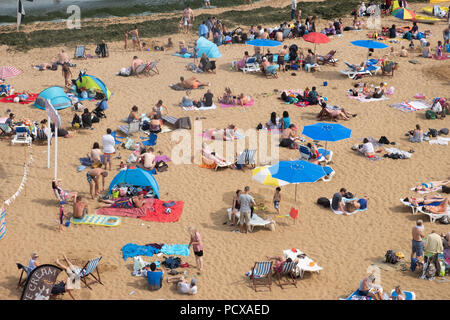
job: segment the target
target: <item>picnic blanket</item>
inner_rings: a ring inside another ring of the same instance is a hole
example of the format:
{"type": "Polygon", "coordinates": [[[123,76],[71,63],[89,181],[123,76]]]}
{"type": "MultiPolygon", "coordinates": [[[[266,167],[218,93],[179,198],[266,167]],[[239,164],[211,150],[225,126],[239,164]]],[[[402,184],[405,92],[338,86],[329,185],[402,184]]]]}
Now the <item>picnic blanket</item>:
{"type": "MultiPolygon", "coordinates": [[[[20,93],[15,93],[15,94],[7,96],[1,99],[0,98],[0,102],[7,103],[14,103],[14,98],[22,94],[20,93]]],[[[37,98],[39,94],[38,94],[30,93],[32,94],[28,94],[28,99],[24,101],[21,101],[18,103],[23,104],[28,104],[35,101],[37,98]]]]}
{"type": "Polygon", "coordinates": [[[426,103],[425,101],[419,100],[415,100],[417,101],[403,102],[395,104],[390,104],[389,106],[397,109],[404,112],[413,112],[427,109],[431,109],[431,105],[426,103]]]}
{"type": "Polygon", "coordinates": [[[438,137],[437,139],[433,140],[429,140],[429,144],[435,144],[444,145],[448,145],[448,143],[450,140],[450,138],[438,137]]]}
{"type": "Polygon", "coordinates": [[[194,106],[188,107],[182,107],[183,110],[187,111],[191,111],[206,110],[210,110],[215,109],[218,107],[214,104],[211,106],[210,107],[204,106],[203,102],[202,105],[202,106],[198,108],[194,106]]]}
{"type": "MultiPolygon", "coordinates": [[[[93,163],[91,159],[87,157],[83,158],[79,158],[81,165],[86,166],[92,166],[93,163]]],[[[101,163],[104,163],[104,155],[101,155],[101,163]]]]}
{"type": "Polygon", "coordinates": [[[144,246],[131,243],[127,244],[121,248],[124,260],[127,260],[127,258],[132,258],[136,256],[147,256],[152,257],[153,255],[161,252],[161,250],[153,247],[151,246],[144,246]]]}
{"type": "Polygon", "coordinates": [[[197,89],[201,89],[205,87],[206,86],[200,86],[197,88],[186,88],[182,87],[178,84],[170,84],[169,86],[174,90],[179,91],[192,90],[197,89]]]}
{"type": "Polygon", "coordinates": [[[175,201],[174,205],[168,208],[164,207],[164,203],[169,203],[166,201],[162,201],[158,199],[154,199],[154,202],[152,208],[146,208],[146,212],[145,216],[138,217],[142,220],[148,221],[163,222],[167,223],[170,222],[177,222],[181,216],[183,211],[184,201],[175,201]],[[170,209],[170,212],[166,212],[166,209],[170,209]]]}
{"type": "MultiPolygon", "coordinates": [[[[231,107],[238,105],[239,104],[233,103],[235,104],[228,104],[220,103],[220,105],[222,108],[226,108],[231,107]]],[[[248,104],[244,104],[243,107],[249,107],[254,105],[254,99],[252,98],[250,102],[248,104]]]]}
{"type": "Polygon", "coordinates": [[[359,96],[354,96],[350,94],[348,96],[350,99],[357,100],[361,102],[373,102],[378,101],[389,100],[389,98],[388,98],[384,95],[380,98],[366,98],[366,95],[362,94],[357,95],[359,96]]]}
{"type": "MultiPolygon", "coordinates": [[[[330,208],[333,212],[334,213],[338,215],[343,215],[344,213],[344,212],[335,210],[331,207],[332,201],[332,199],[328,199],[330,200],[330,208]]],[[[356,214],[356,213],[364,211],[367,211],[367,208],[363,209],[358,209],[350,213],[351,212],[345,212],[348,215],[356,214]]],[[[344,203],[349,201],[358,200],[358,198],[354,198],[350,199],[347,198],[343,198],[344,203]]]]}

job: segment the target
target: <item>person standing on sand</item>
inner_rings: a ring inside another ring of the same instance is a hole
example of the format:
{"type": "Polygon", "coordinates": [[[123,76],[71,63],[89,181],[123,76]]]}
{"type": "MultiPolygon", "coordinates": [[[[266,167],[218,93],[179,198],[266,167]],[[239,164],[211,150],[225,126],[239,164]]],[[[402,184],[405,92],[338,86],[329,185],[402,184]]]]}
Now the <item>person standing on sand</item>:
{"type": "Polygon", "coordinates": [[[291,0],[291,20],[294,20],[297,6],[297,0],[291,0]]]}
{"type": "Polygon", "coordinates": [[[105,177],[107,177],[109,173],[105,170],[100,168],[95,168],[90,170],[86,173],[86,178],[90,186],[90,193],[93,200],[94,198],[94,187],[95,189],[95,196],[99,195],[100,191],[99,181],[100,175],[102,178],[102,187],[101,191],[105,191],[105,177]]]}
{"type": "Polygon", "coordinates": [[[187,34],[190,30],[190,27],[194,21],[195,20],[193,11],[188,4],[187,7],[184,9],[183,14],[184,30],[187,34]]]}
{"type": "Polygon", "coordinates": [[[111,135],[112,131],[109,127],[106,132],[108,133],[102,137],[102,141],[104,158],[104,162],[105,170],[107,167],[107,163],[109,163],[109,171],[111,171],[111,168],[112,156],[115,152],[115,140],[113,136],[111,135]]]}
{"type": "Polygon", "coordinates": [[[138,29],[137,25],[135,25],[133,30],[132,30],[128,33],[131,35],[132,39],[133,46],[133,50],[135,50],[136,46],[138,47],[141,52],[142,50],[141,42],[139,36],[138,29]]]}
{"type": "Polygon", "coordinates": [[[73,75],[70,69],[69,64],[70,63],[66,62],[62,65],[62,74],[64,78],[65,82],[65,86],[68,88],[70,88],[72,84],[70,80],[71,77],[73,77],[73,75]]]}
{"type": "Polygon", "coordinates": [[[422,240],[424,236],[425,238],[423,222],[420,218],[419,220],[417,220],[416,224],[417,225],[412,228],[412,247],[411,260],[416,256],[418,260],[422,262],[421,260],[423,256],[424,251],[423,246],[423,242],[422,240]]]}
{"type": "Polygon", "coordinates": [[[190,236],[190,241],[188,246],[190,249],[191,245],[196,259],[197,268],[199,272],[197,273],[200,274],[203,268],[203,259],[202,261],[203,253],[203,243],[200,234],[196,229],[195,227],[189,227],[188,229],[190,236]]]}
{"type": "Polygon", "coordinates": [[[240,232],[243,233],[244,227],[243,229],[244,222],[246,225],[246,229],[245,233],[248,233],[250,228],[251,214],[251,206],[254,206],[255,204],[254,198],[250,195],[249,194],[250,188],[251,187],[247,186],[244,189],[244,193],[239,196],[240,210],[240,232]]]}

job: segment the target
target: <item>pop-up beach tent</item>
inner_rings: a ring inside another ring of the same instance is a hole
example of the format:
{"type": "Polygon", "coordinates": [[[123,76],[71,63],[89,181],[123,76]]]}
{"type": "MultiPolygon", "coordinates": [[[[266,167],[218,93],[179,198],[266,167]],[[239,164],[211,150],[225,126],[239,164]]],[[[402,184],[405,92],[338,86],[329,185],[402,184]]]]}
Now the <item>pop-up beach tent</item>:
{"type": "Polygon", "coordinates": [[[111,193],[112,188],[117,185],[121,183],[126,183],[134,186],[143,187],[147,187],[147,186],[151,187],[154,193],[156,198],[159,198],[159,187],[155,179],[151,174],[144,170],[139,168],[127,168],[129,169],[122,170],[117,174],[111,182],[109,188],[109,193],[111,193]]]}
{"type": "Polygon", "coordinates": [[[101,90],[105,96],[106,99],[110,99],[111,93],[104,83],[99,79],[94,76],[85,74],[83,74],[82,76],[81,74],[81,79],[79,78],[75,81],[77,88],[85,88],[88,90],[94,89],[95,90],[101,90]]]}
{"type": "Polygon", "coordinates": [[[197,53],[199,58],[201,57],[204,52],[206,54],[208,58],[220,58],[221,54],[219,50],[217,45],[203,37],[200,37],[197,41],[196,48],[197,46],[198,53],[197,53]]]}
{"type": "Polygon", "coordinates": [[[50,87],[42,91],[38,96],[34,104],[37,108],[41,109],[45,109],[45,100],[49,100],[56,110],[64,109],[69,107],[73,104],[62,88],[58,86],[53,86],[55,87],[50,87]]]}

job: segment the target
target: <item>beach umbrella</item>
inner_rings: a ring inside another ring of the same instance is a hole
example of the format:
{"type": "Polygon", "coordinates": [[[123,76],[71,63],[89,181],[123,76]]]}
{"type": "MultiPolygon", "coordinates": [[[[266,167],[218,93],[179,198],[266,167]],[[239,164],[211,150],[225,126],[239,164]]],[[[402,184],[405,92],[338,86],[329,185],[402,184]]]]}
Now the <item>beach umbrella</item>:
{"type": "Polygon", "coordinates": [[[298,216],[298,210],[296,209],[297,189],[297,184],[302,183],[311,183],[315,182],[321,178],[326,175],[324,169],[320,166],[307,161],[301,160],[296,160],[292,161],[282,161],[268,168],[268,169],[274,179],[275,178],[281,180],[290,184],[295,184],[295,190],[294,205],[291,209],[290,215],[295,220],[298,216]]]}
{"type": "MultiPolygon", "coordinates": [[[[347,128],[341,124],[329,123],[322,123],[320,122],[313,125],[305,126],[303,129],[302,134],[305,135],[314,140],[323,141],[337,141],[349,138],[351,135],[352,130],[347,128]]],[[[326,143],[325,150],[327,147],[326,143]]]]}
{"type": "Polygon", "coordinates": [[[258,167],[252,170],[252,179],[253,179],[265,185],[279,187],[277,186],[281,186],[289,184],[289,182],[288,182],[274,178],[272,176],[269,170],[269,166],[261,166],[263,167],[258,167]]]}
{"type": "Polygon", "coordinates": [[[404,8],[398,8],[398,9],[392,12],[392,15],[397,18],[404,20],[413,20],[415,17],[415,13],[411,10],[404,8]]]}
{"type": "Polygon", "coordinates": [[[21,71],[14,67],[10,66],[2,66],[4,67],[0,67],[0,79],[4,79],[13,77],[18,75],[22,72],[21,71]]]}
{"type": "Polygon", "coordinates": [[[316,44],[319,43],[326,43],[330,42],[330,38],[324,34],[322,33],[315,32],[311,32],[303,36],[303,38],[305,41],[310,42],[315,44],[314,49],[314,54],[316,50],[316,44]]]}
{"type": "Polygon", "coordinates": [[[388,48],[389,46],[381,42],[376,41],[372,40],[358,40],[354,41],[349,42],[353,45],[360,47],[371,49],[381,49],[388,48]]]}
{"type": "Polygon", "coordinates": [[[266,39],[254,39],[256,40],[252,40],[246,41],[246,44],[249,45],[261,47],[274,47],[282,45],[282,43],[278,41],[266,39]]]}

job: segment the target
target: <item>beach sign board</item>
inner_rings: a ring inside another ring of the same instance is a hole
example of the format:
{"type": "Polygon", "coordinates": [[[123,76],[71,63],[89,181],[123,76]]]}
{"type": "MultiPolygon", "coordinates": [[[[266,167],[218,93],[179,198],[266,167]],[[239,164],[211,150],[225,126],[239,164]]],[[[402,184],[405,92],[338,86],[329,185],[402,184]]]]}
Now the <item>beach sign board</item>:
{"type": "Polygon", "coordinates": [[[49,300],[53,286],[54,286],[57,278],[62,269],[57,266],[48,264],[45,264],[34,268],[28,276],[24,289],[22,293],[21,300],[49,300]]]}
{"type": "Polygon", "coordinates": [[[45,109],[50,119],[55,125],[57,127],[61,127],[61,119],[57,111],[53,106],[50,101],[51,100],[46,99],[45,104],[45,109]]]}

